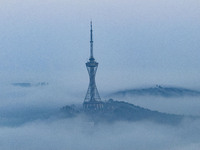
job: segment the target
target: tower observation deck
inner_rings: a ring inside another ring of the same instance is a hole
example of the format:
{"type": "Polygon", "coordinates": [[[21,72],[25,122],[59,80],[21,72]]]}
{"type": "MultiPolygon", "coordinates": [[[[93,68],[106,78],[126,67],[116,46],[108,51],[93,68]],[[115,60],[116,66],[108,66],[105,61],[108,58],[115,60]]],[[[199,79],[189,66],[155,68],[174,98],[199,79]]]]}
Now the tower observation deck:
{"type": "Polygon", "coordinates": [[[92,21],[90,24],[91,29],[90,30],[90,56],[89,60],[86,64],[86,66],[89,76],[89,86],[84,100],[83,107],[85,111],[95,111],[102,110],[103,108],[103,102],[102,102],[100,97],[96,86],[95,77],[98,66],[98,62],[96,62],[94,57],[93,54],[93,36],[92,21]]]}

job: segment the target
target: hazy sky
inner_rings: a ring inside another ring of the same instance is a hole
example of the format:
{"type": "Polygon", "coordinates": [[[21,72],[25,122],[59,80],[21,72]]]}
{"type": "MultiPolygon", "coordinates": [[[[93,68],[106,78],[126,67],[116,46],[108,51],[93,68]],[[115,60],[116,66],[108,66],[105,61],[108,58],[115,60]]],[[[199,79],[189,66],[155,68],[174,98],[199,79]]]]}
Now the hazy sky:
{"type": "Polygon", "coordinates": [[[200,66],[199,56],[200,38],[200,0],[103,0],[99,1],[89,0],[82,1],[74,0],[1,0],[0,3],[0,68],[1,72],[0,77],[1,82],[19,82],[46,81],[51,83],[54,81],[58,84],[63,84],[76,90],[85,91],[88,85],[88,75],[84,64],[89,56],[89,23],[92,18],[94,26],[94,53],[96,60],[100,63],[97,75],[97,82],[99,90],[106,90],[159,84],[180,86],[196,88],[200,88],[199,82],[200,66]]]}

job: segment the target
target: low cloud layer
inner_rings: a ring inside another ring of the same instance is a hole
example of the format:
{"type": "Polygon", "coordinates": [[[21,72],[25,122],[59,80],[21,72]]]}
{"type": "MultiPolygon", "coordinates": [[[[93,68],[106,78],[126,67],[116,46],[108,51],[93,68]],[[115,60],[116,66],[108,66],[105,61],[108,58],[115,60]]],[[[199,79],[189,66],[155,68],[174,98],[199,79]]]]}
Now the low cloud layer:
{"type": "Polygon", "coordinates": [[[186,150],[190,149],[194,150],[198,150],[200,143],[200,120],[193,121],[185,120],[181,125],[175,126],[161,125],[150,122],[118,122],[114,124],[98,124],[94,126],[92,122],[88,122],[82,118],[68,119],[57,119],[53,118],[55,119],[39,120],[27,123],[23,125],[16,127],[10,127],[4,126],[0,127],[0,148],[6,150],[10,150],[14,149],[17,150],[26,149],[33,150],[37,149],[48,150],[56,150],[54,149],[64,150],[68,149],[79,150],[84,149],[91,150],[95,149],[100,150],[118,150],[125,149],[130,150],[134,149],[147,150],[169,150],[182,150],[182,149],[186,150]]]}

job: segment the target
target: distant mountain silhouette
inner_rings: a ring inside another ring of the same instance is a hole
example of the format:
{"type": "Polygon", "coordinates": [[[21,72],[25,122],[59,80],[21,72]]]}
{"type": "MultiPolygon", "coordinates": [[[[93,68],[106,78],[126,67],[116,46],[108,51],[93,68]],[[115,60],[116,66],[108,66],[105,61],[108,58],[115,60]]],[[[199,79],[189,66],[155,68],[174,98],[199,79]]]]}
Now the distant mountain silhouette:
{"type": "Polygon", "coordinates": [[[184,116],[171,114],[163,113],[156,111],[154,111],[137,106],[134,105],[126,102],[120,101],[115,101],[111,99],[109,101],[105,102],[104,106],[104,110],[99,112],[85,112],[81,109],[75,106],[76,105],[70,106],[66,106],[61,109],[65,117],[74,117],[80,115],[85,115],[90,119],[95,122],[99,123],[100,122],[107,122],[126,121],[151,121],[159,123],[168,124],[176,124],[180,123],[184,116]]]}
{"type": "Polygon", "coordinates": [[[163,87],[158,85],[155,87],[146,88],[136,89],[132,89],[120,91],[115,92],[110,95],[112,96],[122,97],[129,96],[152,96],[169,97],[175,97],[192,96],[200,96],[200,91],[192,90],[183,88],[171,87],[163,87]]]}

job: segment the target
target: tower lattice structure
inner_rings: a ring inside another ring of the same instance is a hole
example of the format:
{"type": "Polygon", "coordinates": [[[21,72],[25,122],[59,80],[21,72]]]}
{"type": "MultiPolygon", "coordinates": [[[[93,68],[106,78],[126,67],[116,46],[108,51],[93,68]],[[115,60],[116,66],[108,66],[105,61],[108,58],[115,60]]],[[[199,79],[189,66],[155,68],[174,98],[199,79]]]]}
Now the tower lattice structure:
{"type": "Polygon", "coordinates": [[[86,64],[86,66],[89,76],[89,85],[84,101],[83,106],[84,110],[92,111],[101,110],[103,109],[103,102],[102,102],[98,91],[97,88],[95,80],[95,77],[98,66],[98,62],[96,62],[94,57],[93,54],[93,36],[92,21],[90,24],[91,29],[90,30],[90,56],[89,60],[86,64]]]}

